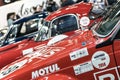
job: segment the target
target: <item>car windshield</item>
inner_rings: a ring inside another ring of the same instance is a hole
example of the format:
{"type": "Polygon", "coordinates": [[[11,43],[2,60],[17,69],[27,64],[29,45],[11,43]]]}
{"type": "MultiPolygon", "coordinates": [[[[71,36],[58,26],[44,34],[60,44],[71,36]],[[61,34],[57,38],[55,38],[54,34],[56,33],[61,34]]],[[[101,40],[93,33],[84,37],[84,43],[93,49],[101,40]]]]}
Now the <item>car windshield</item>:
{"type": "Polygon", "coordinates": [[[44,20],[42,21],[40,25],[43,27],[40,27],[39,32],[36,36],[35,41],[40,41],[43,40],[41,41],[45,40],[50,39],[48,38],[52,37],[62,34],[72,31],[79,29],[78,28],[78,24],[76,15],[72,14],[65,14],[67,15],[63,15],[56,18],[49,22],[44,20]]]}
{"type": "Polygon", "coordinates": [[[48,33],[49,24],[51,24],[47,21],[43,20],[39,22],[39,28],[38,33],[35,38],[34,40],[36,41],[40,41],[43,40],[48,39],[47,33],[48,33]]]}
{"type": "Polygon", "coordinates": [[[97,26],[94,30],[94,31],[96,34],[97,35],[100,37],[105,37],[109,35],[113,30],[118,22],[119,20],[120,22],[120,3],[118,3],[118,4],[114,6],[114,7],[111,11],[107,13],[105,17],[104,17],[102,22],[100,22],[99,26],[97,26]],[[109,14],[108,15],[108,13],[109,13],[109,14]]]}

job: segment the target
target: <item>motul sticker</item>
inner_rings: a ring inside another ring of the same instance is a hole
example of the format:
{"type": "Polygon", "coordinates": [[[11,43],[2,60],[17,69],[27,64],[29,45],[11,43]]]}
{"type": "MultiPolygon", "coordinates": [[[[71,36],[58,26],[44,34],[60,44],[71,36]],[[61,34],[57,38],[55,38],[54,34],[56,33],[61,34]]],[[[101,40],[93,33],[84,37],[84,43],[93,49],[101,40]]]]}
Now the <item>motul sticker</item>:
{"type": "Polygon", "coordinates": [[[38,77],[43,76],[47,74],[52,73],[61,69],[60,68],[58,65],[59,64],[54,64],[49,66],[48,66],[40,69],[32,72],[32,79],[34,79],[38,77]]]}
{"type": "Polygon", "coordinates": [[[7,69],[6,67],[1,70],[0,73],[0,79],[1,79],[8,75],[12,73],[23,66],[23,65],[27,63],[27,60],[24,60],[18,63],[14,63],[16,64],[9,66],[7,69]]]}
{"type": "Polygon", "coordinates": [[[70,53],[70,57],[71,61],[84,57],[89,55],[88,52],[87,48],[83,48],[81,49],[80,49],[70,53]]]}
{"type": "Polygon", "coordinates": [[[25,55],[29,54],[33,52],[33,48],[30,48],[22,51],[23,53],[23,55],[25,55]]]}
{"type": "Polygon", "coordinates": [[[110,62],[110,58],[108,54],[106,52],[102,51],[98,51],[94,53],[92,57],[92,64],[93,64],[95,68],[99,69],[103,69],[107,67],[108,66],[110,62]]]}
{"type": "Polygon", "coordinates": [[[75,75],[77,75],[88,72],[94,70],[93,66],[91,62],[87,62],[79,65],[77,65],[73,67],[74,69],[75,75]]]}

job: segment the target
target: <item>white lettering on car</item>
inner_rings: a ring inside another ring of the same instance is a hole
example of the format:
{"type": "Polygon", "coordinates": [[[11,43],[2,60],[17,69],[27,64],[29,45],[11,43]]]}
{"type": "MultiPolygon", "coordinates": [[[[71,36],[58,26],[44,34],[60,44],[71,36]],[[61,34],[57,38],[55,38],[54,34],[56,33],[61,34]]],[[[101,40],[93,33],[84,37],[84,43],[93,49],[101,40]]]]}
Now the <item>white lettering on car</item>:
{"type": "Polygon", "coordinates": [[[97,72],[94,73],[94,80],[107,80],[105,79],[114,80],[119,80],[120,78],[120,76],[117,68],[119,67],[114,67],[112,68],[111,68],[97,72]]]}
{"type": "Polygon", "coordinates": [[[58,65],[59,64],[54,64],[49,66],[48,66],[38,70],[32,72],[32,79],[34,79],[38,77],[43,76],[47,74],[52,73],[61,69],[60,68],[58,65]]]}
{"type": "Polygon", "coordinates": [[[99,76],[99,80],[104,80],[105,78],[109,78],[111,80],[115,80],[115,76],[112,74],[106,74],[99,76]]]}
{"type": "Polygon", "coordinates": [[[26,56],[24,56],[28,58],[28,63],[32,61],[32,60],[36,58],[44,59],[53,55],[54,53],[65,49],[64,47],[55,47],[49,46],[51,47],[45,46],[42,47],[38,49],[40,50],[35,51],[34,54],[31,54],[26,56]],[[44,57],[45,58],[43,58],[43,57],[44,57]]]}
{"type": "Polygon", "coordinates": [[[33,52],[33,48],[30,48],[22,51],[23,53],[23,55],[25,55],[29,54],[33,52]]]}

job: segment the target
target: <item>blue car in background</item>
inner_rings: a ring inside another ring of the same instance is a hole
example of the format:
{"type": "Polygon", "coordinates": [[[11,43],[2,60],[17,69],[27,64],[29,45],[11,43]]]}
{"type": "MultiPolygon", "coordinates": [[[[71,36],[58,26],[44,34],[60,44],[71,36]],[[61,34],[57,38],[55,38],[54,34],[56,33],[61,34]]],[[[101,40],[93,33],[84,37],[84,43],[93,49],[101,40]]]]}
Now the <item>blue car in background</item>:
{"type": "Polygon", "coordinates": [[[40,23],[40,19],[44,18],[48,15],[45,11],[44,13],[38,13],[31,16],[25,17],[14,22],[12,26],[10,26],[10,28],[5,36],[0,42],[0,46],[3,46],[17,42],[22,40],[34,37],[35,35],[38,31],[38,24],[40,23]]]}

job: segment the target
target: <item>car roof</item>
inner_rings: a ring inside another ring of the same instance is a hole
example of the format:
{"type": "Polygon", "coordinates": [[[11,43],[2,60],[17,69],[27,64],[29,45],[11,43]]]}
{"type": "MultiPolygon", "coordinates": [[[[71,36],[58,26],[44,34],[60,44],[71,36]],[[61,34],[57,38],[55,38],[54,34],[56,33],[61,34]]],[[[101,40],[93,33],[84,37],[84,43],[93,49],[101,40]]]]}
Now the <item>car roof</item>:
{"type": "Polygon", "coordinates": [[[13,22],[15,23],[12,24],[17,24],[22,23],[28,21],[32,19],[41,18],[45,18],[47,15],[47,13],[45,12],[41,13],[38,13],[30,16],[24,17],[13,22]]]}
{"type": "Polygon", "coordinates": [[[90,10],[92,8],[92,4],[91,3],[87,3],[82,2],[75,4],[65,7],[61,8],[56,11],[52,13],[44,19],[47,21],[50,21],[59,16],[61,16],[67,14],[77,14],[86,13],[87,14],[90,10]]]}

